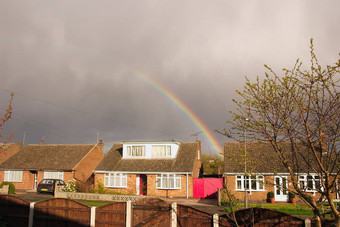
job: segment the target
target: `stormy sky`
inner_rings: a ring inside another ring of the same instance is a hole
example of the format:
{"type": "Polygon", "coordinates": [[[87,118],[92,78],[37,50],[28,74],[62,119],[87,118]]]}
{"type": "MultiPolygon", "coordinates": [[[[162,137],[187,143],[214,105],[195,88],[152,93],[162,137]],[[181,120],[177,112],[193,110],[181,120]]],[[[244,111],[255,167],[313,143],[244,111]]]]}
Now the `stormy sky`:
{"type": "Polygon", "coordinates": [[[201,130],[179,107],[139,77],[137,71],[147,76],[170,91],[205,124],[221,144],[228,139],[212,131],[225,128],[225,121],[230,119],[229,110],[236,109],[231,100],[236,97],[235,90],[242,88],[246,76],[253,79],[257,76],[263,77],[265,70],[262,64],[267,64],[279,72],[281,68],[291,68],[299,57],[308,68],[310,38],[314,38],[316,52],[322,64],[333,64],[340,55],[340,1],[255,1],[197,0],[191,1],[163,0],[94,1],[90,0],[68,1],[14,1],[0,0],[0,112],[4,113],[11,91],[15,94],[13,104],[13,116],[1,132],[5,137],[15,130],[14,142],[25,140],[25,144],[37,144],[43,137],[44,143],[53,144],[96,143],[98,137],[104,141],[106,151],[114,142],[131,141],[177,140],[183,142],[201,140],[204,153],[212,153],[216,151],[203,133],[191,136],[201,130]]]}

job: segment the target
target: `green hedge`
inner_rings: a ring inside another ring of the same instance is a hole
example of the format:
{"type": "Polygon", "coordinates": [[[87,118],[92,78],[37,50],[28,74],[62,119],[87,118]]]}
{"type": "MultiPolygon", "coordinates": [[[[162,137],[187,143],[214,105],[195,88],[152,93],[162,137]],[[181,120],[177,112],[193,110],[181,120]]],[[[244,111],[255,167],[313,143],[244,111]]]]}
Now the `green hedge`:
{"type": "Polygon", "coordinates": [[[9,185],[9,189],[8,194],[15,194],[15,187],[13,183],[9,182],[4,182],[0,184],[0,188],[4,187],[2,186],[5,185],[9,185]]]}

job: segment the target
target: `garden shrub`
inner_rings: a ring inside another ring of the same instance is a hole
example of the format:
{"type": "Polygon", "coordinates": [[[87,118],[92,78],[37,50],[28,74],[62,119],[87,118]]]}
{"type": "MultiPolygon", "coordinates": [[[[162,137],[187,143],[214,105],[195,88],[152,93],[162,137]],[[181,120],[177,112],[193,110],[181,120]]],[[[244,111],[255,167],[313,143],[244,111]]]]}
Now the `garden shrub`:
{"type": "Polygon", "coordinates": [[[70,180],[65,184],[65,185],[63,189],[65,192],[76,192],[76,180],[74,179],[70,180]]]}
{"type": "Polygon", "coordinates": [[[2,188],[4,184],[5,185],[9,185],[9,189],[8,194],[15,194],[15,187],[13,183],[11,182],[4,182],[0,184],[0,188],[2,188]]]}

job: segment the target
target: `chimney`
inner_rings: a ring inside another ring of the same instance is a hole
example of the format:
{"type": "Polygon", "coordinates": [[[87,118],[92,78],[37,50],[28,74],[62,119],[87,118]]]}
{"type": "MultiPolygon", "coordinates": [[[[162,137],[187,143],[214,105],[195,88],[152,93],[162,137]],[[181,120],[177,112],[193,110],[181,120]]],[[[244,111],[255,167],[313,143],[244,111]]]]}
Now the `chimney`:
{"type": "Polygon", "coordinates": [[[18,145],[18,149],[19,151],[23,150],[23,142],[18,142],[17,147],[18,145]]]}
{"type": "Polygon", "coordinates": [[[198,160],[202,159],[201,158],[201,141],[200,140],[196,140],[196,142],[198,145],[198,160]]]}
{"type": "Polygon", "coordinates": [[[104,145],[103,141],[102,140],[101,138],[100,141],[97,145],[101,152],[104,153],[103,151],[104,145]]]}

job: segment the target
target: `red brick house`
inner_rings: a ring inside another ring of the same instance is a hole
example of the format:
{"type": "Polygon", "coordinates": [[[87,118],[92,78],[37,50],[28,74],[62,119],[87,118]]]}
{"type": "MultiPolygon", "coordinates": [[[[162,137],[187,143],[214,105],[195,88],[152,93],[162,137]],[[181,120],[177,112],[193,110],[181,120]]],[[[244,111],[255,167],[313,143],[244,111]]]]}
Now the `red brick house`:
{"type": "Polygon", "coordinates": [[[23,143],[19,141],[17,146],[15,143],[0,143],[0,164],[2,163],[14,155],[18,152],[23,149],[23,143]]]}
{"type": "MultiPolygon", "coordinates": [[[[275,201],[288,201],[289,188],[294,188],[290,180],[290,175],[278,158],[270,143],[264,142],[247,142],[246,150],[244,144],[245,143],[233,142],[224,142],[224,160],[225,164],[224,169],[224,173],[225,183],[227,187],[238,200],[243,200],[245,195],[245,191],[247,191],[248,199],[255,201],[264,201],[267,197],[267,193],[271,191],[274,192],[275,201]]],[[[313,161],[313,158],[309,158],[306,154],[303,161],[299,158],[301,161],[294,171],[300,174],[298,176],[299,184],[308,192],[315,197],[317,189],[321,187],[319,175],[311,168],[313,161]],[[311,165],[304,165],[306,160],[310,160],[309,162],[311,165]]],[[[339,191],[334,196],[334,198],[339,198],[339,191]]],[[[282,147],[286,146],[283,142],[282,147]]],[[[287,152],[290,150],[287,146],[287,152]]]]}
{"type": "Polygon", "coordinates": [[[75,179],[86,181],[93,173],[94,168],[98,165],[103,158],[103,148],[104,144],[101,142],[97,144],[50,144],[28,145],[22,150],[1,164],[0,165],[0,178],[1,182],[6,181],[13,182],[16,188],[17,189],[28,190],[32,190],[36,189],[38,183],[45,178],[55,178],[64,180],[66,182],[74,178],[75,179]]]}
{"type": "Polygon", "coordinates": [[[115,144],[100,163],[95,170],[95,184],[101,183],[108,189],[126,194],[145,195],[167,197],[193,197],[193,179],[198,178],[201,167],[201,146],[200,141],[189,143],[172,142],[124,142],[119,144],[115,144]]]}

